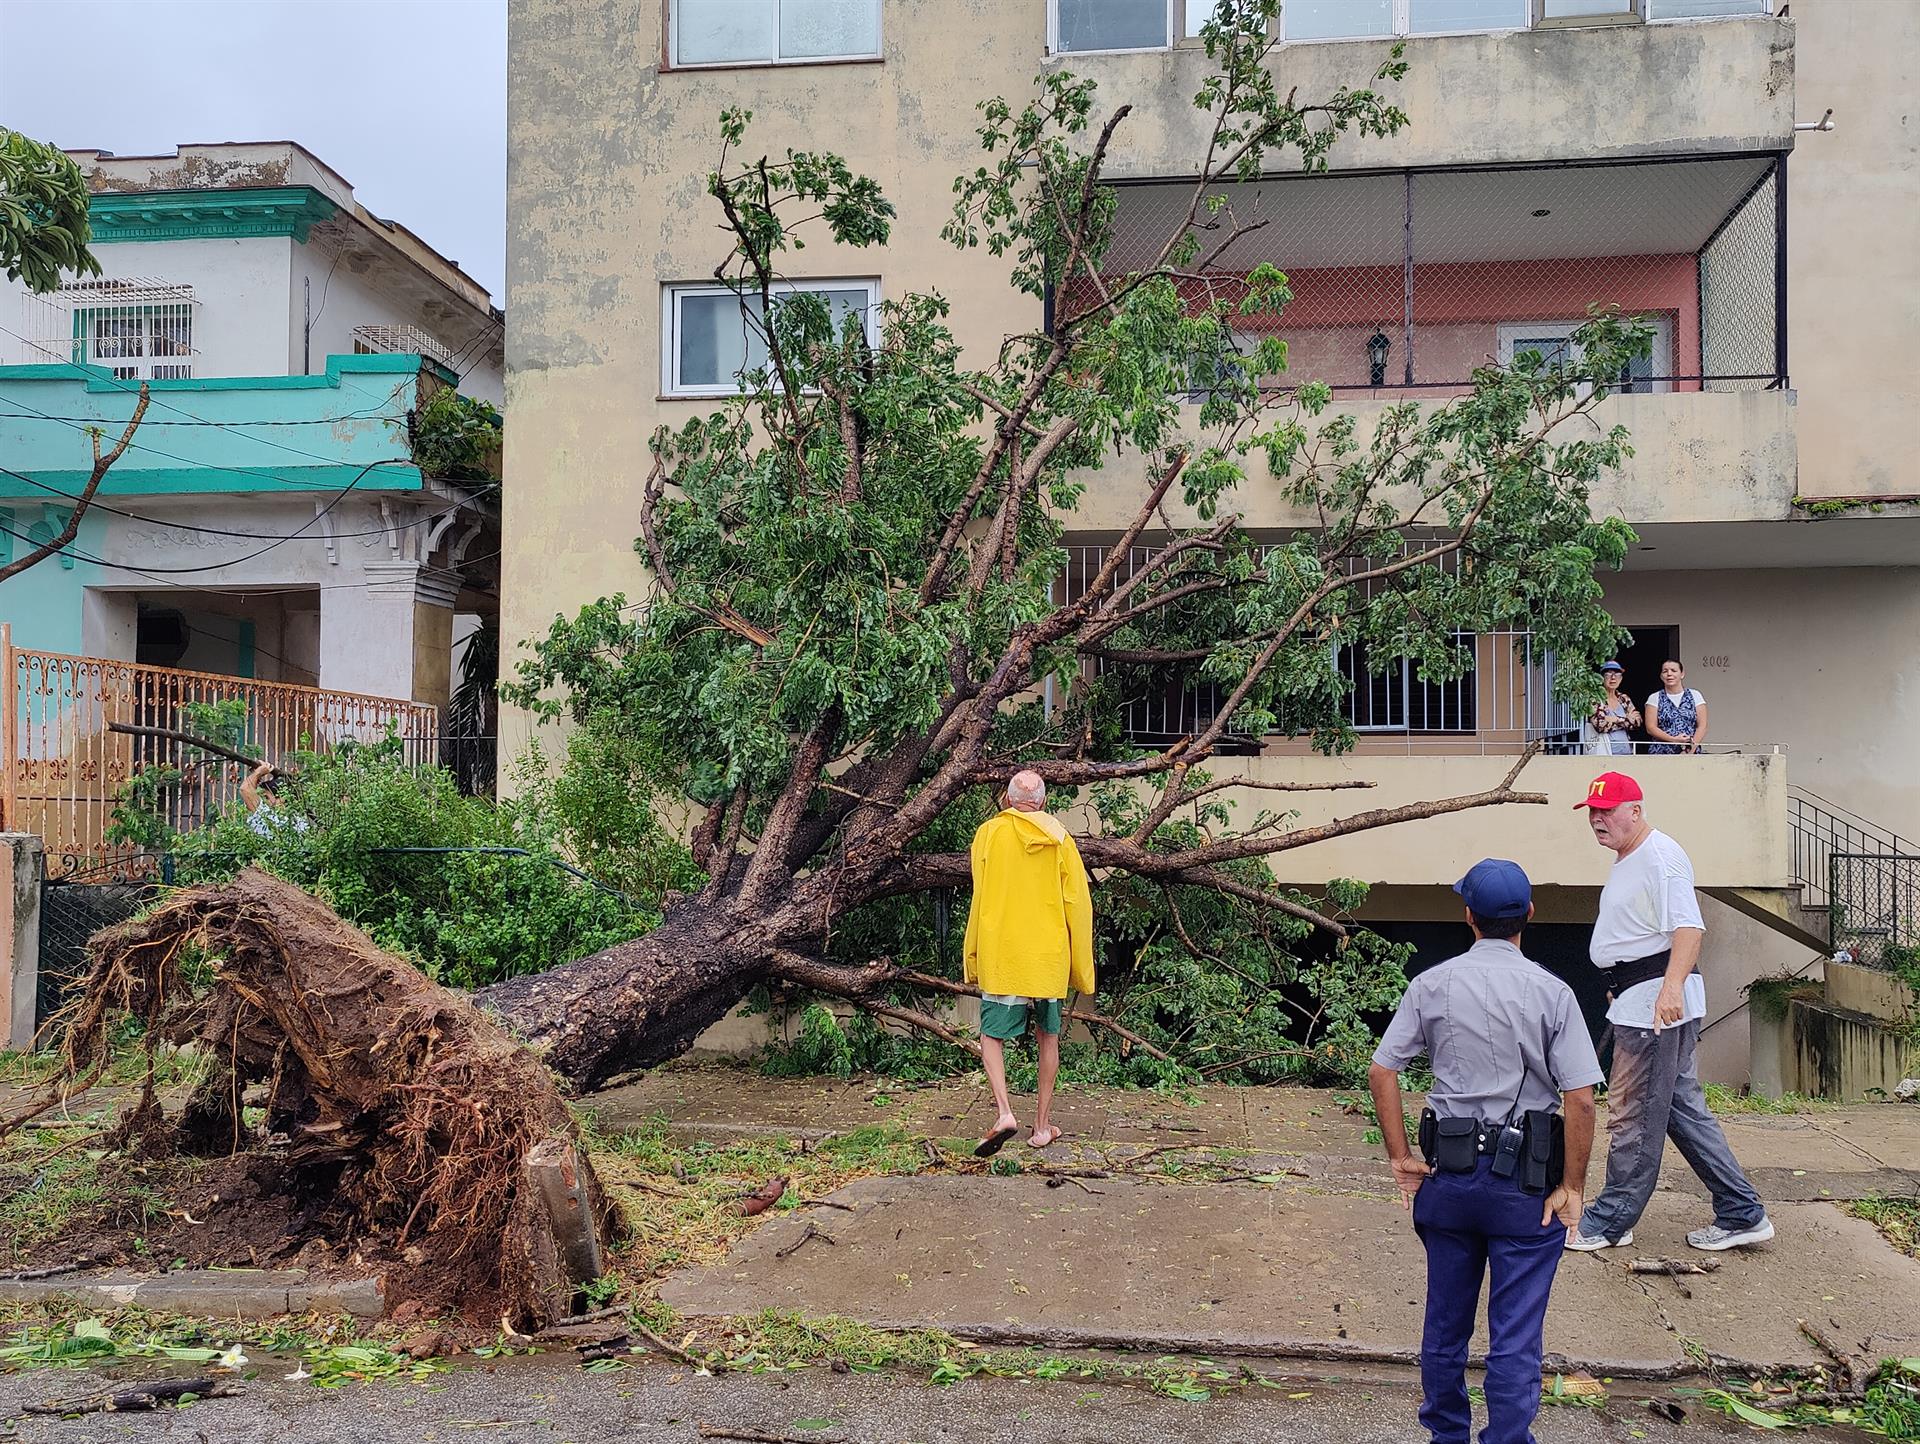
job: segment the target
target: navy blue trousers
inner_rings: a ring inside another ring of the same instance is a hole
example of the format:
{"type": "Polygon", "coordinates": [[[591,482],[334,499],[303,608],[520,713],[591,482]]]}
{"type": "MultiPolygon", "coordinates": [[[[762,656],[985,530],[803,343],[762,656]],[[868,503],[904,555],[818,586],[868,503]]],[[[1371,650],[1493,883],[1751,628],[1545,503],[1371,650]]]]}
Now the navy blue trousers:
{"type": "Polygon", "coordinates": [[[1553,1279],[1564,1248],[1566,1230],[1557,1220],[1541,1226],[1544,1198],[1524,1192],[1515,1181],[1494,1178],[1489,1159],[1481,1159],[1474,1173],[1432,1173],[1414,1196],[1413,1221],[1427,1254],[1428,1282],[1421,1359],[1423,1402],[1419,1418],[1437,1444],[1471,1444],[1471,1415],[1464,1374],[1483,1280],[1492,1273],[1488,1304],[1489,1343],[1485,1380],[1488,1425],[1480,1437],[1483,1444],[1534,1444],[1530,1426],[1540,1407],[1544,1320],[1553,1279]]]}

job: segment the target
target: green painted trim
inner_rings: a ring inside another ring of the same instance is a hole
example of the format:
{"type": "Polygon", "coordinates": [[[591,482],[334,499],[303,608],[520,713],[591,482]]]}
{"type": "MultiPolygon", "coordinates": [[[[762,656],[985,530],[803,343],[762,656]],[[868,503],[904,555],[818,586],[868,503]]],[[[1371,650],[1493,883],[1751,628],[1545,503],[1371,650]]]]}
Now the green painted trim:
{"type": "Polygon", "coordinates": [[[289,236],[304,244],[314,223],[329,220],[340,210],[335,202],[311,186],[97,193],[90,198],[89,215],[93,244],[205,238],[239,238],[289,236]]]}
{"type": "MultiPolygon", "coordinates": [[[[132,496],[215,493],[250,493],[283,494],[314,490],[337,491],[353,482],[355,491],[376,492],[420,491],[424,486],[419,466],[397,460],[367,468],[346,464],[291,466],[129,469],[123,465],[109,471],[96,494],[100,496],[132,496]]],[[[91,476],[90,470],[36,470],[24,473],[40,483],[77,496],[91,476]]],[[[0,474],[0,497],[16,500],[45,501],[49,494],[28,489],[7,475],[0,474]]]]}
{"type": "Polygon", "coordinates": [[[255,677],[256,623],[249,619],[241,619],[238,624],[236,667],[239,676],[249,678],[255,677]]]}
{"type": "MultiPolygon", "coordinates": [[[[377,354],[329,355],[325,374],[245,377],[201,377],[151,380],[147,384],[152,392],[194,392],[248,390],[297,390],[339,388],[343,374],[409,374],[432,368],[450,377],[436,362],[413,353],[377,354]]],[[[83,362],[0,366],[0,385],[16,381],[52,381],[71,382],[85,378],[88,392],[137,392],[139,382],[117,379],[108,368],[83,362]]]]}

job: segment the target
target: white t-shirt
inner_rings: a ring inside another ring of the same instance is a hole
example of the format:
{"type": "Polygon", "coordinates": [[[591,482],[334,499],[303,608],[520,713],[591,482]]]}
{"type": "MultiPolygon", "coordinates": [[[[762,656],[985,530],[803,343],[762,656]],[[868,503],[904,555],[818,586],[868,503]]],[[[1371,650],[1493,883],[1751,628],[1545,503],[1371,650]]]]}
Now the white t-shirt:
{"type": "MultiPolygon", "coordinates": [[[[1646,957],[1671,947],[1673,930],[1682,926],[1705,930],[1694,887],[1694,873],[1686,853],[1674,840],[1656,829],[1651,831],[1632,852],[1614,862],[1602,892],[1589,954],[1604,976],[1611,965],[1646,957]]],[[[1616,1025],[1651,1029],[1661,980],[1649,979],[1616,996],[1607,1014],[1616,1025]]],[[[1685,980],[1683,1022],[1703,1018],[1706,1010],[1704,983],[1697,971],[1685,980]]]]}

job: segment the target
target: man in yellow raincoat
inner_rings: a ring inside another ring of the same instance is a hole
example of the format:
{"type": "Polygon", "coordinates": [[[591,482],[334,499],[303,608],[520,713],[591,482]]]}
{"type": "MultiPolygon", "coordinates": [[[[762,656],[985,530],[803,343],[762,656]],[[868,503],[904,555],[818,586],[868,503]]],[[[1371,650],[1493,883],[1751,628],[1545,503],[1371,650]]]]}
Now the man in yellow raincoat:
{"type": "Polygon", "coordinates": [[[1021,1037],[1032,1014],[1038,1049],[1038,1099],[1030,1146],[1042,1149],[1062,1137],[1048,1118],[1059,1061],[1062,1002],[1070,988],[1090,994],[1095,991],[1090,884],[1076,845],[1064,825],[1044,810],[1046,787],[1037,772],[1020,771],[1008,783],[1005,809],[978,828],[971,846],[973,892],[965,939],[965,978],[981,987],[981,1045],[983,1062],[998,1110],[997,1122],[975,1151],[982,1157],[995,1153],[1019,1131],[1006,1084],[1004,1045],[1021,1037]]]}

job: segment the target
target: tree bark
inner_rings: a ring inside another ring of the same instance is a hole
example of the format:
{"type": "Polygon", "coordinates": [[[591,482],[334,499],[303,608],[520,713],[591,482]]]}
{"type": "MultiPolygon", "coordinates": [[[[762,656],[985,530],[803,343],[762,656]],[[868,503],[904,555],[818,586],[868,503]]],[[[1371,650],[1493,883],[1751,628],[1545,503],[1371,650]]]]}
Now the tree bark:
{"type": "Polygon", "coordinates": [[[495,1014],[512,1033],[540,1050],[547,1065],[585,1091],[618,1073],[665,1062],[685,1052],[697,1035],[726,1015],[767,972],[773,949],[757,927],[745,926],[723,908],[690,899],[670,908],[661,926],[649,934],[544,973],[508,979],[474,994],[476,1003],[495,1014]]]}

